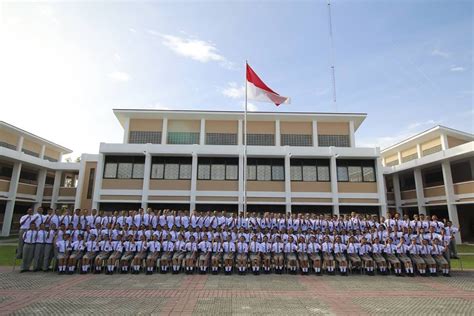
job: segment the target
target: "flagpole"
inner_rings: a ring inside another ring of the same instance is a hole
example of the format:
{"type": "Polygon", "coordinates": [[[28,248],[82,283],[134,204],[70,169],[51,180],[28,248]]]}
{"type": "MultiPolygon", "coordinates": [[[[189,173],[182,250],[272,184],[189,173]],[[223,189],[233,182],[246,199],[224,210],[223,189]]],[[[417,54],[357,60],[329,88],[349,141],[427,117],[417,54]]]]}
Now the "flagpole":
{"type": "Polygon", "coordinates": [[[244,135],[243,139],[244,145],[243,166],[244,170],[243,175],[243,182],[244,198],[243,205],[244,217],[246,217],[247,211],[247,106],[248,102],[247,93],[247,66],[248,62],[246,59],[245,64],[245,83],[244,81],[245,89],[245,98],[244,119],[244,135]]]}
{"type": "Polygon", "coordinates": [[[333,37],[332,24],[331,9],[331,5],[330,0],[327,1],[328,7],[328,21],[329,27],[330,47],[331,68],[332,78],[333,98],[333,102],[335,107],[335,111],[338,112],[337,104],[336,99],[336,84],[335,73],[334,48],[333,37]]]}

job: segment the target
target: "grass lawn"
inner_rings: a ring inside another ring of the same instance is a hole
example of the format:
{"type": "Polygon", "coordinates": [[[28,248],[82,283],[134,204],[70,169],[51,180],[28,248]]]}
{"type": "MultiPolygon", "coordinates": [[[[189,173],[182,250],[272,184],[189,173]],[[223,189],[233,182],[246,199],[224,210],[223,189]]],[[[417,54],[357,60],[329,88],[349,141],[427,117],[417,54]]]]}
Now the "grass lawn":
{"type": "MultiPolygon", "coordinates": [[[[12,266],[13,262],[14,253],[17,246],[0,246],[0,266],[12,266]]],[[[474,255],[463,255],[462,258],[462,264],[464,269],[474,269],[474,255]]],[[[462,246],[458,246],[458,252],[469,252],[474,253],[474,246],[460,245],[462,246]]],[[[453,269],[459,269],[460,265],[459,260],[452,260],[451,263],[453,269]]],[[[18,267],[22,260],[16,260],[16,264],[18,267]]]]}

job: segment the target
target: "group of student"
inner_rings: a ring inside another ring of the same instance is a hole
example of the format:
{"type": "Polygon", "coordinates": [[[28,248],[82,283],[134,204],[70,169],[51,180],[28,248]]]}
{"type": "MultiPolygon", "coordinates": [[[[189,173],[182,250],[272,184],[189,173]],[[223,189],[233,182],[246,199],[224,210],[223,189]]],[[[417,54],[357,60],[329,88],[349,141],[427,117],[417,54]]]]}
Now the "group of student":
{"type": "Polygon", "coordinates": [[[190,274],[195,272],[216,274],[220,272],[245,274],[251,270],[253,274],[268,273],[316,274],[345,275],[352,271],[364,272],[368,275],[393,273],[397,276],[437,276],[441,274],[450,277],[450,256],[456,255],[454,238],[459,229],[446,220],[440,221],[436,216],[414,215],[412,219],[397,213],[387,218],[367,214],[333,215],[307,214],[251,213],[246,216],[223,212],[192,212],[143,209],[109,213],[77,209],[73,212],[49,209],[45,215],[40,207],[35,213],[31,208],[20,220],[20,235],[17,256],[22,259],[21,271],[57,271],[61,274],[86,273],[152,273],[157,272],[166,273],[170,271],[175,274],[183,272],[190,274]]]}

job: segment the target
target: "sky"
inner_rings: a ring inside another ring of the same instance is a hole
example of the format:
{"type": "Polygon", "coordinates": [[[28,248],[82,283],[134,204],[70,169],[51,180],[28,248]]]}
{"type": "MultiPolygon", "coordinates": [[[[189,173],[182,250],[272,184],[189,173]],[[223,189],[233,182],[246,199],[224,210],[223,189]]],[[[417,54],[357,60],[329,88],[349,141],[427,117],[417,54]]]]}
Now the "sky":
{"type": "Polygon", "coordinates": [[[72,159],[83,153],[98,153],[100,142],[121,143],[124,131],[111,110],[115,108],[233,110],[243,109],[245,59],[273,90],[291,98],[291,104],[278,107],[267,103],[250,102],[249,111],[268,111],[361,112],[369,115],[356,133],[356,145],[385,147],[439,124],[472,133],[474,128],[473,91],[473,2],[456,0],[435,1],[421,0],[370,0],[332,0],[332,12],[337,103],[332,101],[331,57],[326,0],[304,1],[80,1],[27,2],[21,1],[0,1],[0,119],[73,150],[72,159]]]}

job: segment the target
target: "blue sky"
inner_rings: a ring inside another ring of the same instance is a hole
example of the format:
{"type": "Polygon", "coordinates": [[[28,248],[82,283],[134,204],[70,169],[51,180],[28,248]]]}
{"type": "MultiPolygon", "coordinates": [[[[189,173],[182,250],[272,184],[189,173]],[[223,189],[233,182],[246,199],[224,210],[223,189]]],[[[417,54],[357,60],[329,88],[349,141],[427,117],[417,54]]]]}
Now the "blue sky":
{"type": "MultiPolygon", "coordinates": [[[[0,10],[0,82],[3,91],[0,95],[1,119],[73,149],[76,155],[82,152],[96,153],[100,142],[121,142],[122,130],[112,112],[112,108],[139,108],[241,110],[243,101],[244,63],[246,59],[267,84],[279,93],[292,97],[292,104],[276,107],[270,104],[254,103],[250,106],[253,110],[270,111],[304,111],[333,112],[328,29],[327,3],[322,1],[219,1],[79,2],[1,2],[0,10]]],[[[438,124],[473,133],[473,4],[469,1],[350,1],[332,0],[338,112],[368,112],[368,117],[356,134],[357,146],[386,146],[438,124]]]]}

